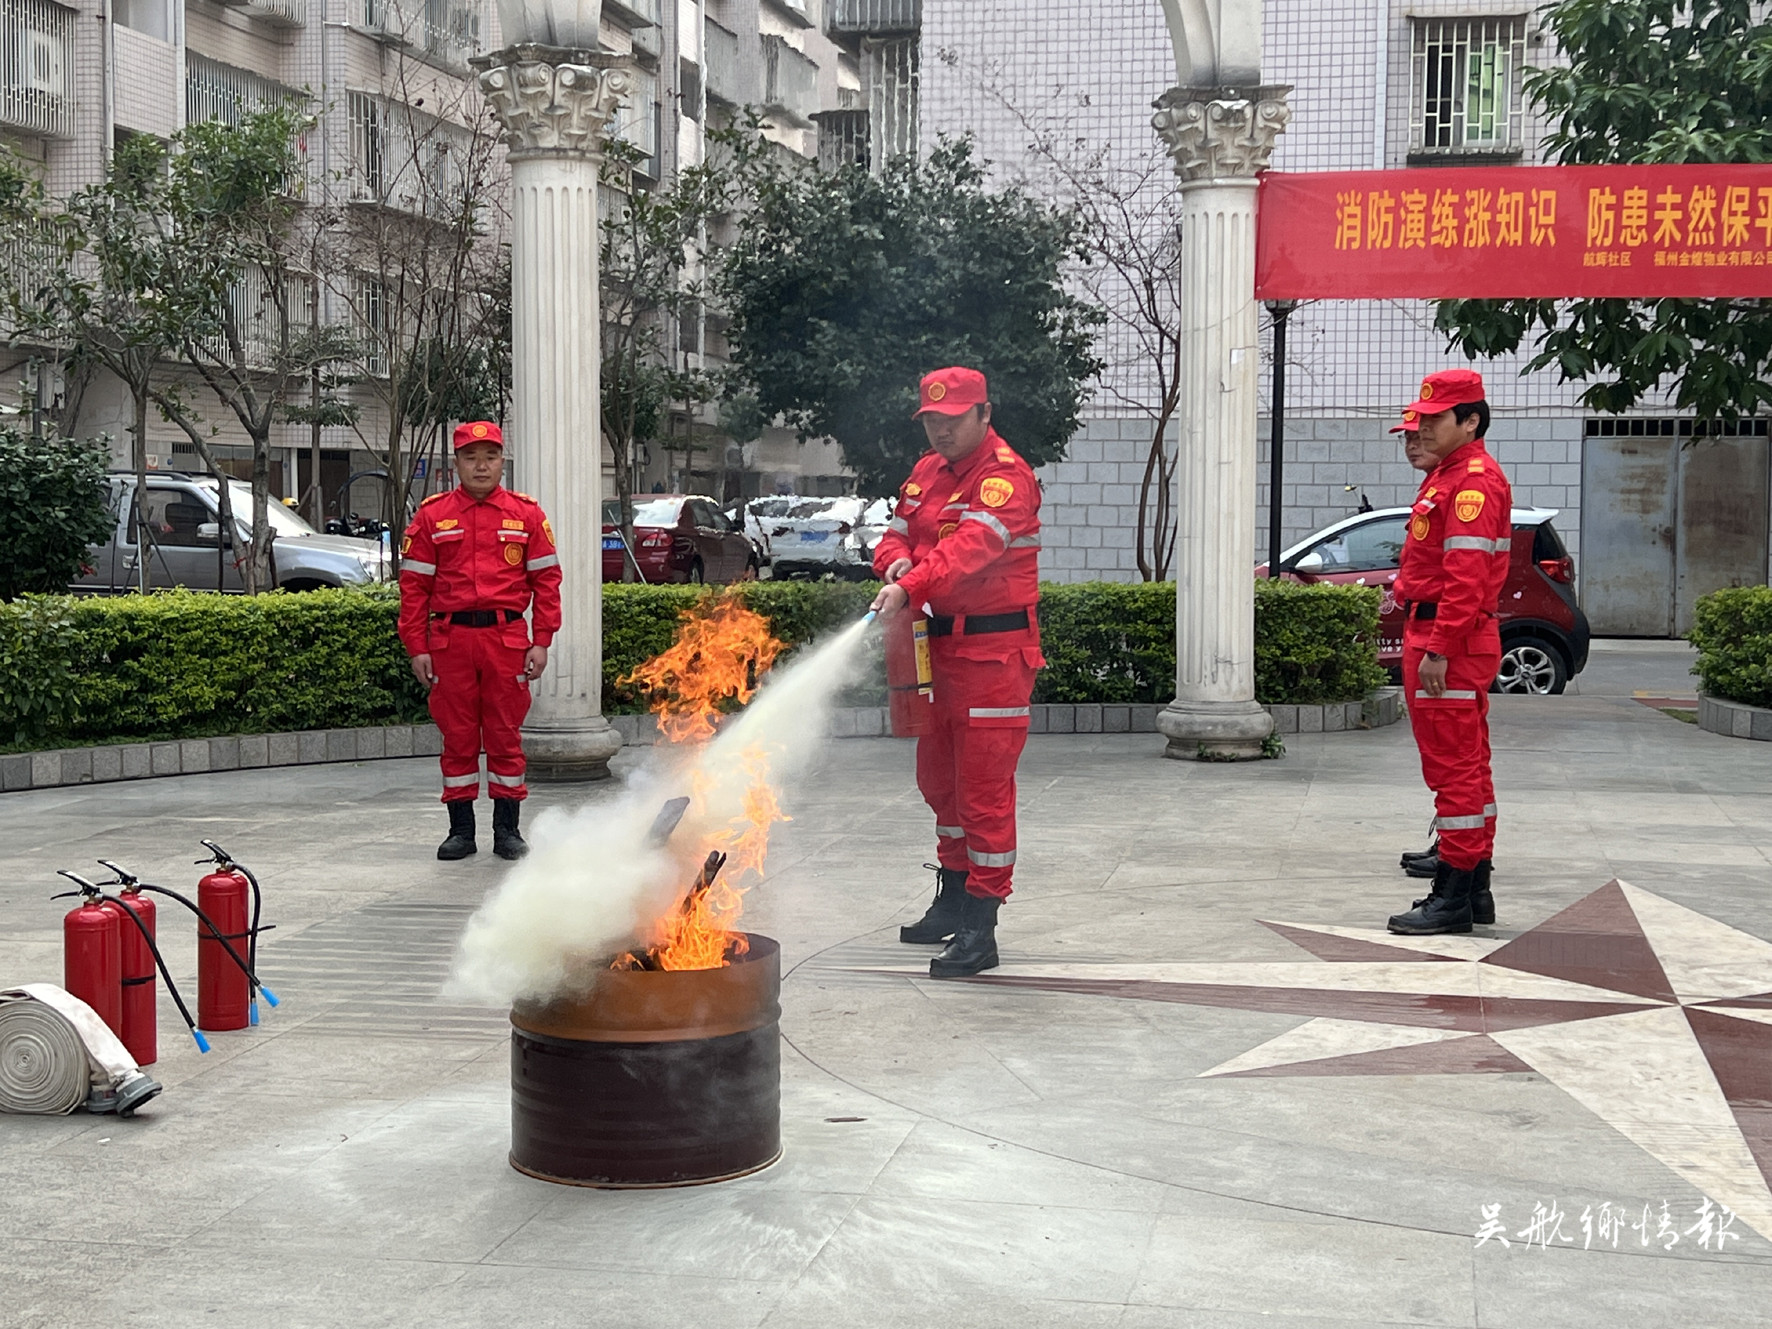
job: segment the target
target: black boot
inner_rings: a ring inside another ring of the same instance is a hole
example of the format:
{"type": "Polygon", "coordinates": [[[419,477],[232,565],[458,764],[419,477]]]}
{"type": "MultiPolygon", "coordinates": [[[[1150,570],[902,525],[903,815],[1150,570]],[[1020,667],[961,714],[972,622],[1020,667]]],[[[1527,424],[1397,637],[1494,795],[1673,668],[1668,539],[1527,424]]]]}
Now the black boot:
{"type": "Polygon", "coordinates": [[[941,944],[950,939],[960,926],[968,872],[924,865],[937,872],[937,889],[935,897],[923,917],[914,924],[901,926],[900,933],[901,944],[941,944]]]}
{"type": "Polygon", "coordinates": [[[1471,900],[1472,923],[1491,926],[1495,921],[1495,907],[1491,888],[1492,870],[1492,860],[1482,859],[1474,870],[1471,900]]]}
{"type": "Polygon", "coordinates": [[[467,800],[447,802],[450,821],[450,833],[438,848],[437,854],[438,860],[451,861],[462,859],[477,853],[474,802],[467,800]]]}
{"type": "Polygon", "coordinates": [[[1437,837],[1426,850],[1418,852],[1406,852],[1401,856],[1400,864],[1406,875],[1416,878],[1433,878],[1436,874],[1439,857],[1439,843],[1437,837]]]}
{"type": "Polygon", "coordinates": [[[493,799],[494,854],[502,859],[511,860],[519,859],[528,853],[530,847],[519,832],[520,801],[515,799],[493,799]]]}
{"type": "Polygon", "coordinates": [[[1442,861],[1436,874],[1432,893],[1406,913],[1390,917],[1387,927],[1391,933],[1403,935],[1434,935],[1450,933],[1468,933],[1472,927],[1471,896],[1475,869],[1456,869],[1442,861]]]}
{"type": "Polygon", "coordinates": [[[963,898],[960,924],[952,939],[944,950],[930,961],[930,977],[935,978],[954,978],[974,975],[998,965],[999,959],[995,938],[995,924],[1001,901],[1000,897],[980,897],[967,892],[963,898]]]}

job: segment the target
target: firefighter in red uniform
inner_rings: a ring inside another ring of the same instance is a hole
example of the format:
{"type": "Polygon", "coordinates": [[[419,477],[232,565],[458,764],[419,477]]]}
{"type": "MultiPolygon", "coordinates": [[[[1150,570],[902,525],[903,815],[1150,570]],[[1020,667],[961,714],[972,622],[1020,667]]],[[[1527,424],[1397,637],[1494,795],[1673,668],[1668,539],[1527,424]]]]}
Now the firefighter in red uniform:
{"type": "Polygon", "coordinates": [[[1408,708],[1425,779],[1435,795],[1438,856],[1431,895],[1388,921],[1390,932],[1409,935],[1468,932],[1473,923],[1494,923],[1491,875],[1496,809],[1487,718],[1488,692],[1502,657],[1496,610],[1510,562],[1512,501],[1510,483],[1483,443],[1490,417],[1480,374],[1470,370],[1447,370],[1427,376],[1410,410],[1418,412],[1419,449],[1432,464],[1413,506],[1395,593],[1405,612],[1403,677],[1408,708]]]}
{"type": "Polygon", "coordinates": [[[1016,853],[1016,766],[1027,736],[1034,673],[1043,666],[1037,617],[1040,492],[1032,469],[992,428],[986,380],[978,371],[953,366],[922,379],[919,418],[931,445],[901,489],[895,516],[876,549],[873,568],[887,584],[872,606],[886,616],[907,610],[928,616],[933,677],[933,729],[918,740],[917,785],[935,815],[939,875],[935,899],[920,922],[900,929],[902,942],[948,944],[930,965],[931,977],[962,977],[998,965],[995,926],[1000,903],[1009,896],[1016,853]]]}
{"type": "Polygon", "coordinates": [[[534,499],[502,488],[503,438],[498,425],[482,421],[458,425],[452,438],[459,487],[424,500],[402,539],[400,636],[418,680],[430,689],[429,708],[443,736],[442,797],[450,816],[450,833],[438,849],[438,859],[457,860],[476,853],[474,803],[480,787],[480,755],[484,751],[494,812],[494,854],[514,860],[528,851],[519,829],[519,805],[527,795],[520,727],[530,706],[529,686],[546,668],[548,649],[561,623],[561,571],[549,520],[534,499]],[[533,606],[533,642],[523,615],[533,606]]]}

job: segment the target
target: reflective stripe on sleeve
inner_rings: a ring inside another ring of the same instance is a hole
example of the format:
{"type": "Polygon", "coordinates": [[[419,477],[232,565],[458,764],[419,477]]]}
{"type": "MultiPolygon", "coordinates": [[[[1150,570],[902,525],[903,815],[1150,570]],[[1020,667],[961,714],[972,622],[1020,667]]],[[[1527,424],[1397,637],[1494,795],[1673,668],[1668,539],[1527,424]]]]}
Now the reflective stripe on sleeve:
{"type": "Polygon", "coordinates": [[[1030,707],[1021,707],[997,708],[970,708],[969,715],[973,719],[988,718],[1011,718],[1026,717],[1030,715],[1030,707]]]}
{"type": "Polygon", "coordinates": [[[1426,700],[1475,700],[1478,694],[1473,690],[1457,690],[1447,689],[1437,698],[1431,696],[1426,691],[1418,689],[1415,694],[1417,699],[1426,700]]]}
{"type": "Polygon", "coordinates": [[[455,776],[445,776],[442,781],[444,788],[478,787],[480,778],[478,772],[455,776]]]}
{"type": "Polygon", "coordinates": [[[1018,537],[1011,541],[1009,547],[1013,549],[1020,548],[1041,548],[1041,536],[1037,533],[1018,537]]]}
{"type": "Polygon", "coordinates": [[[909,528],[908,522],[903,518],[895,516],[888,522],[888,529],[900,534],[908,534],[909,528]]]}
{"type": "Polygon", "coordinates": [[[1485,820],[1497,818],[1498,814],[1498,806],[1494,803],[1485,804],[1484,814],[1485,820]]]}
{"type": "Polygon", "coordinates": [[[411,559],[402,561],[401,572],[411,572],[418,575],[429,576],[436,576],[437,564],[411,559]]]}
{"type": "Polygon", "coordinates": [[[1012,850],[1005,853],[984,853],[968,848],[968,857],[971,862],[980,867],[1005,867],[1013,865],[1016,860],[1016,852],[1012,850]]]}
{"type": "Polygon", "coordinates": [[[1461,830],[1482,829],[1485,825],[1486,817],[1481,814],[1467,816],[1445,817],[1436,817],[1435,822],[1435,828],[1439,830],[1461,830]]]}
{"type": "Polygon", "coordinates": [[[487,776],[488,781],[506,787],[515,787],[522,786],[525,782],[525,775],[521,773],[514,775],[506,775],[488,771],[487,776]]]}
{"type": "Polygon", "coordinates": [[[997,534],[1007,548],[1011,542],[1012,537],[1010,532],[1006,526],[994,516],[985,511],[968,511],[961,516],[962,521],[976,521],[986,525],[997,534]]]}
{"type": "Polygon", "coordinates": [[[1492,539],[1470,536],[1453,536],[1445,539],[1442,547],[1446,551],[1468,550],[1493,554],[1511,551],[1511,537],[1492,539]]]}
{"type": "Polygon", "coordinates": [[[526,568],[530,571],[537,571],[559,566],[559,559],[557,554],[551,554],[527,561],[526,568]]]}
{"type": "Polygon", "coordinates": [[[943,838],[961,839],[965,838],[965,832],[962,827],[954,826],[945,826],[937,824],[936,829],[937,836],[943,838]]]}

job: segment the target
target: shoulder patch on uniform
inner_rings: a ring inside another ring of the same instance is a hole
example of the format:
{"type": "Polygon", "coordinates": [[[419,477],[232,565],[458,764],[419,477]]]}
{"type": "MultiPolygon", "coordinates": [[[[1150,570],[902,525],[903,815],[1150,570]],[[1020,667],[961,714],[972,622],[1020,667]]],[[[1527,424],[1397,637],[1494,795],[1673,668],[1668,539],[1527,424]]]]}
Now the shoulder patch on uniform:
{"type": "Polygon", "coordinates": [[[555,539],[551,522],[544,516],[542,523],[542,528],[545,538],[550,544],[555,543],[555,539]]]}
{"type": "Polygon", "coordinates": [[[1454,499],[1454,511],[1459,520],[1468,523],[1474,521],[1481,513],[1486,501],[1486,495],[1480,490],[1471,489],[1458,492],[1454,499]]]}
{"type": "Polygon", "coordinates": [[[1005,446],[999,446],[996,450],[996,456],[998,461],[1006,463],[1011,463],[1019,460],[1018,456],[1009,448],[1005,446]]]}
{"type": "Polygon", "coordinates": [[[1014,494],[1014,486],[1008,479],[998,476],[991,476],[983,480],[980,491],[980,498],[986,507],[999,508],[1007,504],[1014,494]]]}
{"type": "Polygon", "coordinates": [[[449,491],[440,491],[436,493],[428,496],[421,501],[421,507],[438,501],[448,496],[449,491]]]}
{"type": "Polygon", "coordinates": [[[1480,458],[1469,460],[1467,474],[1480,474],[1485,472],[1486,468],[1484,459],[1480,458]]]}
{"type": "Polygon", "coordinates": [[[539,502],[529,494],[517,491],[511,491],[517,499],[534,504],[539,502]]]}

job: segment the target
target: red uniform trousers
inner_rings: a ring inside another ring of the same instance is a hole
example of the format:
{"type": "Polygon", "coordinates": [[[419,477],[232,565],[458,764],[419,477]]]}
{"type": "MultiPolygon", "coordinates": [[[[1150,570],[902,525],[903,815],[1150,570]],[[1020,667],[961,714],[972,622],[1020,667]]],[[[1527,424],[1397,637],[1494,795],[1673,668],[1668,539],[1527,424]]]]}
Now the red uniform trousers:
{"type": "Polygon", "coordinates": [[[938,861],[945,869],[968,872],[967,890],[973,896],[1008,898],[1016,852],[1016,767],[1027,737],[1030,699],[1036,672],[1019,653],[1009,661],[987,661],[957,658],[943,650],[939,639],[932,646],[934,685],[932,729],[917,740],[917,784],[936,819],[938,861]]]}
{"type": "Polygon", "coordinates": [[[527,624],[520,619],[483,628],[454,624],[441,617],[430,624],[430,650],[436,682],[430,694],[429,709],[442,734],[444,748],[440,763],[443,780],[442,802],[473,801],[479,794],[480,753],[485,752],[489,790],[492,798],[521,800],[527,797],[520,728],[530,706],[530,689],[523,670],[529,642],[527,624]]]}
{"type": "Polygon", "coordinates": [[[1499,670],[1500,650],[1498,637],[1493,652],[1448,654],[1446,691],[1439,699],[1424,696],[1418,676],[1432,624],[1410,619],[1405,629],[1403,675],[1407,705],[1425,782],[1434,792],[1440,858],[1453,868],[1468,869],[1493,856],[1497,808],[1494,788],[1488,720],[1489,688],[1499,670]]]}

